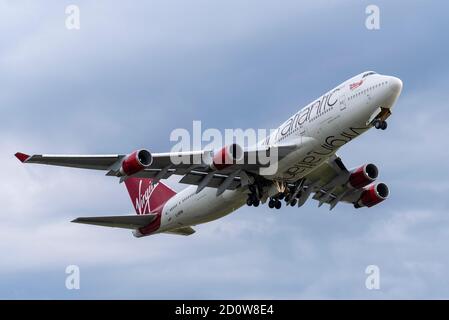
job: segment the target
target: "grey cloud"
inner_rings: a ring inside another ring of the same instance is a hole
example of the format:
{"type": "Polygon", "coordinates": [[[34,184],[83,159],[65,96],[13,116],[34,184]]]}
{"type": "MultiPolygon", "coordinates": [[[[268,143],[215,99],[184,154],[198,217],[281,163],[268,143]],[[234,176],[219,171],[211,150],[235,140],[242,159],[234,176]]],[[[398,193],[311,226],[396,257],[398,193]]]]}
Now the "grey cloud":
{"type": "Polygon", "coordinates": [[[294,1],[214,2],[152,2],[137,6],[120,2],[80,2],[82,13],[82,31],[70,33],[64,29],[64,2],[43,6],[30,2],[2,2],[0,28],[5,36],[0,43],[0,114],[2,118],[0,149],[2,221],[0,228],[0,251],[5,258],[0,263],[0,298],[246,298],[447,298],[447,215],[446,126],[445,88],[448,84],[447,45],[440,33],[448,28],[443,8],[413,0],[405,7],[400,2],[380,1],[382,29],[371,33],[364,28],[364,9],[368,2],[321,1],[306,5],[294,1]],[[391,186],[391,199],[377,207],[358,211],[341,204],[331,213],[312,202],[299,210],[290,208],[275,212],[264,208],[244,208],[223,219],[198,227],[195,236],[185,238],[163,235],[135,240],[128,231],[76,225],[67,222],[78,215],[129,214],[133,209],[123,186],[97,172],[20,165],[12,155],[15,151],[63,153],[124,152],[143,145],[156,152],[170,149],[169,134],[176,127],[191,128],[191,120],[203,120],[203,127],[273,128],[296,110],[346,78],[368,68],[402,77],[405,87],[386,132],[372,131],[342,149],[340,153],[348,167],[372,161],[381,169],[381,178],[391,186]],[[82,291],[69,293],[64,287],[64,271],[67,264],[80,264],[82,275],[82,291]],[[364,270],[368,264],[378,264],[381,269],[381,291],[366,291],[364,270]]]}

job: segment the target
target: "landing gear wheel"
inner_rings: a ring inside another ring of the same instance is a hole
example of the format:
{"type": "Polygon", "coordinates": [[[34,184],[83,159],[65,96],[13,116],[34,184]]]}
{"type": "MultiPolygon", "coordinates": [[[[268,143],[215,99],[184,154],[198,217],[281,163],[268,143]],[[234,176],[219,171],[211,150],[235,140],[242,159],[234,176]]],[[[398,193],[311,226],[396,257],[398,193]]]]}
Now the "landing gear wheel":
{"type": "Polygon", "coordinates": [[[382,121],[377,119],[377,120],[374,121],[373,124],[376,129],[381,129],[382,125],[382,121]]]}
{"type": "Polygon", "coordinates": [[[293,199],[290,204],[293,208],[296,204],[297,202],[297,200],[296,199],[293,199]]]}
{"type": "Polygon", "coordinates": [[[254,208],[255,207],[258,207],[260,203],[260,201],[259,200],[255,200],[253,203],[254,208]]]}
{"type": "Polygon", "coordinates": [[[374,119],[373,126],[377,129],[385,130],[387,127],[387,122],[382,120],[376,119],[375,121],[374,119]]]}
{"type": "Polygon", "coordinates": [[[268,205],[270,209],[271,207],[271,209],[275,207],[275,202],[276,204],[275,200],[271,199],[270,198],[268,205]]]}
{"type": "Polygon", "coordinates": [[[279,200],[282,200],[285,196],[285,194],[284,193],[280,193],[278,197],[279,200]]]}
{"type": "Polygon", "coordinates": [[[283,204],[279,201],[276,201],[274,206],[275,206],[276,209],[280,209],[282,205],[283,204]]]}
{"type": "Polygon", "coordinates": [[[249,196],[246,202],[246,203],[248,206],[252,206],[253,202],[251,198],[249,196]]]}

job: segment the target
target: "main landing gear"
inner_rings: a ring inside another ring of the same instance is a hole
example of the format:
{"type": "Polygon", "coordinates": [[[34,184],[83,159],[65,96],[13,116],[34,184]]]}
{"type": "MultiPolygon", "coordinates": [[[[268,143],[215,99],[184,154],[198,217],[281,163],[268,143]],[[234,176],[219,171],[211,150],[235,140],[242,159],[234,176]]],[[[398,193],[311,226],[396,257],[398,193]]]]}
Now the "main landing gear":
{"type": "Polygon", "coordinates": [[[285,196],[285,199],[286,205],[289,205],[293,207],[297,204],[297,197],[298,199],[301,195],[299,192],[296,196],[296,198],[292,199],[293,195],[294,197],[294,193],[291,189],[290,192],[290,193],[285,196]]]}
{"type": "Polygon", "coordinates": [[[250,206],[258,207],[260,204],[260,199],[258,194],[260,193],[257,187],[253,185],[249,186],[250,193],[248,196],[247,201],[247,205],[250,206]]]}
{"type": "Polygon", "coordinates": [[[387,122],[384,120],[377,119],[373,121],[373,125],[376,129],[380,129],[383,130],[387,129],[387,122]]]}
{"type": "Polygon", "coordinates": [[[269,202],[268,203],[269,208],[273,208],[280,209],[282,205],[281,201],[278,199],[274,198],[270,198],[269,202]]]}
{"type": "Polygon", "coordinates": [[[260,201],[255,194],[251,193],[252,194],[249,194],[247,201],[247,205],[250,206],[258,207],[260,203],[260,201]]]}
{"type": "MultiPolygon", "coordinates": [[[[268,199],[268,207],[272,209],[280,209],[282,206],[282,201],[284,201],[286,206],[296,206],[298,202],[302,195],[302,188],[304,181],[299,181],[293,186],[288,186],[284,184],[284,188],[278,188],[282,191],[272,196],[268,199]]],[[[264,200],[263,195],[263,186],[260,184],[253,184],[248,186],[249,192],[246,204],[250,206],[258,207],[261,203],[261,199],[264,200]]]]}
{"type": "MultiPolygon", "coordinates": [[[[258,194],[257,189],[254,189],[250,187],[250,189],[251,193],[249,194],[246,202],[248,206],[252,206],[257,207],[261,204],[258,194]]],[[[271,197],[268,202],[268,204],[269,208],[273,208],[280,209],[282,205],[281,200],[280,202],[280,197],[271,197]]]]}

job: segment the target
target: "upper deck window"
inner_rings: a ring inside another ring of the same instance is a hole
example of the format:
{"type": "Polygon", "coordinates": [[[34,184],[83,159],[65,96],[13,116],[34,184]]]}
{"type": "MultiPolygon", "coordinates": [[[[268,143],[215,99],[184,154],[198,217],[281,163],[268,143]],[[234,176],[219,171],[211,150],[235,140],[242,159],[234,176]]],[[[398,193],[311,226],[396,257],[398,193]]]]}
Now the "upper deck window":
{"type": "Polygon", "coordinates": [[[369,73],[365,73],[362,77],[363,78],[365,78],[369,76],[370,75],[378,74],[375,72],[367,72],[369,73]]]}

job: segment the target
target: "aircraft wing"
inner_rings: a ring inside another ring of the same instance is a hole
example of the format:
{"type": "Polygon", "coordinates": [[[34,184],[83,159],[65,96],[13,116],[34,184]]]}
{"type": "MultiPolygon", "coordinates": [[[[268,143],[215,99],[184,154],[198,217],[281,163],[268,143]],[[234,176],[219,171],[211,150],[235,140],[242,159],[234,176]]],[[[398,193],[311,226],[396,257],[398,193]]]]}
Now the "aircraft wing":
{"type": "Polygon", "coordinates": [[[146,214],[144,215],[136,215],[114,216],[92,217],[80,217],[73,220],[72,222],[77,223],[96,225],[101,226],[121,228],[132,229],[136,229],[144,227],[150,224],[158,215],[152,214],[146,214]]]}
{"type": "Polygon", "coordinates": [[[25,163],[30,163],[60,166],[78,168],[101,170],[106,170],[115,163],[121,159],[125,157],[125,155],[59,155],[55,155],[39,154],[30,156],[23,153],[19,152],[14,155],[22,162],[25,163]]]}
{"type": "MultiPolygon", "coordinates": [[[[360,197],[364,189],[361,187],[353,186],[350,182],[352,173],[361,168],[359,168],[348,170],[339,156],[335,155],[325,162],[305,177],[305,181],[302,187],[301,195],[298,200],[298,206],[302,206],[307,200],[309,196],[313,194],[312,198],[318,202],[318,207],[325,203],[330,205],[330,211],[340,202],[355,203],[360,197]]],[[[372,183],[377,177],[377,167],[375,170],[375,178],[371,180],[367,177],[366,185],[372,183]]],[[[290,187],[295,187],[294,185],[290,185],[290,187]]]]}
{"type": "MultiPolygon", "coordinates": [[[[258,164],[247,164],[246,159],[252,154],[261,150],[244,150],[245,161],[217,169],[203,159],[208,159],[208,155],[213,156],[210,151],[198,151],[174,153],[159,153],[151,154],[152,161],[149,165],[135,173],[127,176],[121,176],[124,163],[133,153],[129,155],[121,154],[97,155],[29,155],[22,153],[14,154],[21,162],[100,170],[106,171],[106,175],[121,177],[121,182],[129,176],[143,178],[151,178],[155,182],[169,177],[173,174],[182,175],[181,183],[198,186],[197,193],[206,187],[217,188],[217,196],[228,190],[233,190],[251,184],[258,171],[264,165],[258,164]],[[180,156],[187,157],[187,163],[174,164],[172,159],[180,156]]],[[[325,203],[329,204],[331,210],[340,202],[356,203],[365,189],[351,186],[349,182],[351,175],[355,170],[348,170],[339,157],[335,155],[307,175],[303,181],[288,185],[296,194],[302,193],[297,202],[299,206],[303,205],[313,193],[313,200],[317,200],[320,206],[325,203]]],[[[277,146],[279,161],[297,146],[277,146]]],[[[115,221],[103,221],[85,220],[81,220],[73,222],[87,223],[112,226],[121,224],[115,221]]],[[[384,185],[386,196],[388,195],[388,188],[384,185]]],[[[129,220],[123,224],[128,225],[129,220]]]]}
{"type": "MultiPolygon", "coordinates": [[[[124,162],[129,158],[142,150],[137,151],[129,155],[121,154],[89,155],[69,155],[43,154],[29,155],[19,152],[14,155],[23,163],[41,164],[68,167],[99,170],[106,170],[106,175],[120,177],[122,181],[128,177],[149,178],[156,182],[162,179],[167,179],[173,174],[184,176],[179,182],[198,186],[198,192],[207,187],[217,188],[217,196],[227,190],[232,190],[251,183],[252,175],[257,174],[259,169],[268,166],[261,163],[257,158],[259,153],[271,152],[269,147],[261,147],[253,150],[242,150],[243,156],[241,161],[217,168],[213,166],[214,153],[209,150],[205,150],[185,152],[157,153],[152,153],[147,157],[151,157],[151,163],[135,173],[124,175],[122,171],[124,162]],[[182,162],[172,160],[183,158],[182,162]],[[256,159],[255,163],[247,160],[256,159]]],[[[297,146],[287,146],[275,147],[278,154],[277,159],[280,160],[297,146]]]]}

